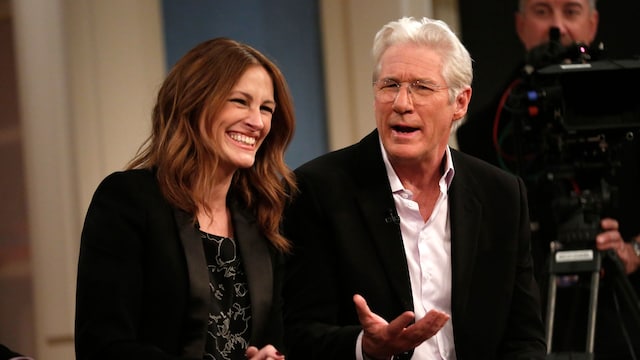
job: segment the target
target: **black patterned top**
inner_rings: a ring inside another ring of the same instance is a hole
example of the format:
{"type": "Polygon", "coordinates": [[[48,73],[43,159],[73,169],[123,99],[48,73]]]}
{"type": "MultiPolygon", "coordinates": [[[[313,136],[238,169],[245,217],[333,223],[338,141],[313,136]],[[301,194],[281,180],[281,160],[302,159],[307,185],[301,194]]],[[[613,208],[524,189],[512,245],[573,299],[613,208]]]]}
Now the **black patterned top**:
{"type": "Polygon", "coordinates": [[[250,335],[251,316],[250,301],[246,276],[239,255],[239,250],[234,239],[210,234],[201,231],[209,271],[210,287],[212,300],[209,312],[208,327],[208,332],[204,359],[211,360],[222,360],[245,359],[244,354],[248,346],[250,335]]]}

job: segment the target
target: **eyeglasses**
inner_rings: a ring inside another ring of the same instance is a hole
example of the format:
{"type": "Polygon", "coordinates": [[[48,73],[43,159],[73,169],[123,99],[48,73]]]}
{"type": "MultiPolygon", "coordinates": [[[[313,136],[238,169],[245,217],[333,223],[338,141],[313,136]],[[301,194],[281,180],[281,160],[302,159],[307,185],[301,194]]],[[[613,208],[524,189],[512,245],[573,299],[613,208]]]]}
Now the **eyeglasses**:
{"type": "Polygon", "coordinates": [[[375,89],[375,96],[377,101],[384,103],[394,102],[398,95],[403,84],[407,84],[409,94],[414,105],[422,105],[426,103],[429,96],[438,91],[446,89],[448,87],[435,84],[425,80],[415,80],[411,82],[401,82],[391,79],[382,79],[373,82],[375,89]]]}

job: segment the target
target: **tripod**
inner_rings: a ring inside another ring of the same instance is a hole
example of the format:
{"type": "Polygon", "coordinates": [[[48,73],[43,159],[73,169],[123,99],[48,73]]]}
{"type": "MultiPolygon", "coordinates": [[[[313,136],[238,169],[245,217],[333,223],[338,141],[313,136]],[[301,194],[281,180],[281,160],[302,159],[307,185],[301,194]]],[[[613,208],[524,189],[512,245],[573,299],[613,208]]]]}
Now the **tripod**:
{"type": "Polygon", "coordinates": [[[599,287],[600,283],[600,269],[605,268],[606,276],[612,281],[613,289],[622,301],[622,305],[629,310],[631,316],[635,323],[640,325],[640,300],[624,272],[622,263],[613,250],[602,252],[592,249],[575,249],[571,250],[554,251],[551,255],[548,298],[548,307],[546,321],[547,360],[594,360],[594,344],[599,287]],[[572,352],[552,353],[553,326],[555,317],[555,311],[557,283],[558,276],[566,274],[577,274],[580,273],[591,273],[591,278],[589,294],[588,324],[585,352],[572,352]]]}
{"type": "Polygon", "coordinates": [[[546,320],[547,360],[559,360],[563,359],[572,360],[593,360],[594,341],[595,335],[596,316],[598,295],[601,264],[602,258],[600,252],[594,249],[577,249],[573,250],[559,250],[552,252],[551,256],[548,296],[548,306],[546,320]],[[552,348],[553,328],[555,317],[555,307],[557,291],[557,280],[559,275],[566,274],[575,274],[577,273],[591,273],[591,278],[588,317],[588,325],[585,352],[552,353],[552,348]]]}

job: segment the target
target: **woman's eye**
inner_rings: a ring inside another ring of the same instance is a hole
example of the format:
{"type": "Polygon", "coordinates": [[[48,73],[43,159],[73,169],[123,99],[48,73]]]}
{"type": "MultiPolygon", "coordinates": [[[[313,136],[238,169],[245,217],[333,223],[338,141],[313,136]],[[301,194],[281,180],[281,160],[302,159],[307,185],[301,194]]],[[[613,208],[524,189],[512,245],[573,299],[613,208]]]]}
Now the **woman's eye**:
{"type": "Polygon", "coordinates": [[[245,99],[239,98],[231,98],[230,101],[241,105],[247,105],[247,101],[245,99]]]}
{"type": "MultiPolygon", "coordinates": [[[[229,102],[237,104],[239,106],[248,108],[253,106],[248,99],[240,98],[231,98],[230,97],[229,102]]],[[[275,110],[275,106],[274,106],[266,104],[264,105],[260,105],[259,108],[261,112],[264,112],[269,114],[273,114],[275,110]]]]}

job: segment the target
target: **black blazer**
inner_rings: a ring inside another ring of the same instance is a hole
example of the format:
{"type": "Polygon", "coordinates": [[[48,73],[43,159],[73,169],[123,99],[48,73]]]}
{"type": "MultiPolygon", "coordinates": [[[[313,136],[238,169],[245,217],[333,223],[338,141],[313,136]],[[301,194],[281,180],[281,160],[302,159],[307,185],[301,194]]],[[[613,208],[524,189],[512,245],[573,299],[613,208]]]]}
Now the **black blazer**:
{"type": "MultiPolygon", "coordinates": [[[[351,296],[357,293],[363,295],[373,312],[390,321],[406,310],[413,310],[409,274],[393,199],[379,146],[378,133],[374,131],[357,144],[322,156],[296,169],[301,193],[285,213],[284,231],[295,244],[294,253],[289,259],[284,290],[285,306],[285,332],[290,352],[288,359],[355,359],[356,338],[361,330],[351,296]]],[[[465,154],[452,150],[455,175],[449,191],[452,264],[452,317],[457,359],[545,359],[544,329],[540,314],[538,289],[534,281],[530,250],[529,221],[524,185],[520,179],[465,154]]]]}
{"type": "MultiPolygon", "coordinates": [[[[154,172],[146,170],[133,170],[111,174],[98,187],[89,206],[82,233],[78,267],[75,344],[77,360],[100,359],[146,359],[203,359],[210,299],[209,280],[201,237],[190,216],[172,207],[161,194],[154,172]]],[[[251,344],[260,347],[270,344],[282,349],[281,283],[283,271],[283,260],[260,233],[253,216],[236,203],[230,195],[228,202],[231,207],[234,232],[238,243],[249,285],[252,319],[251,344]]]]}

